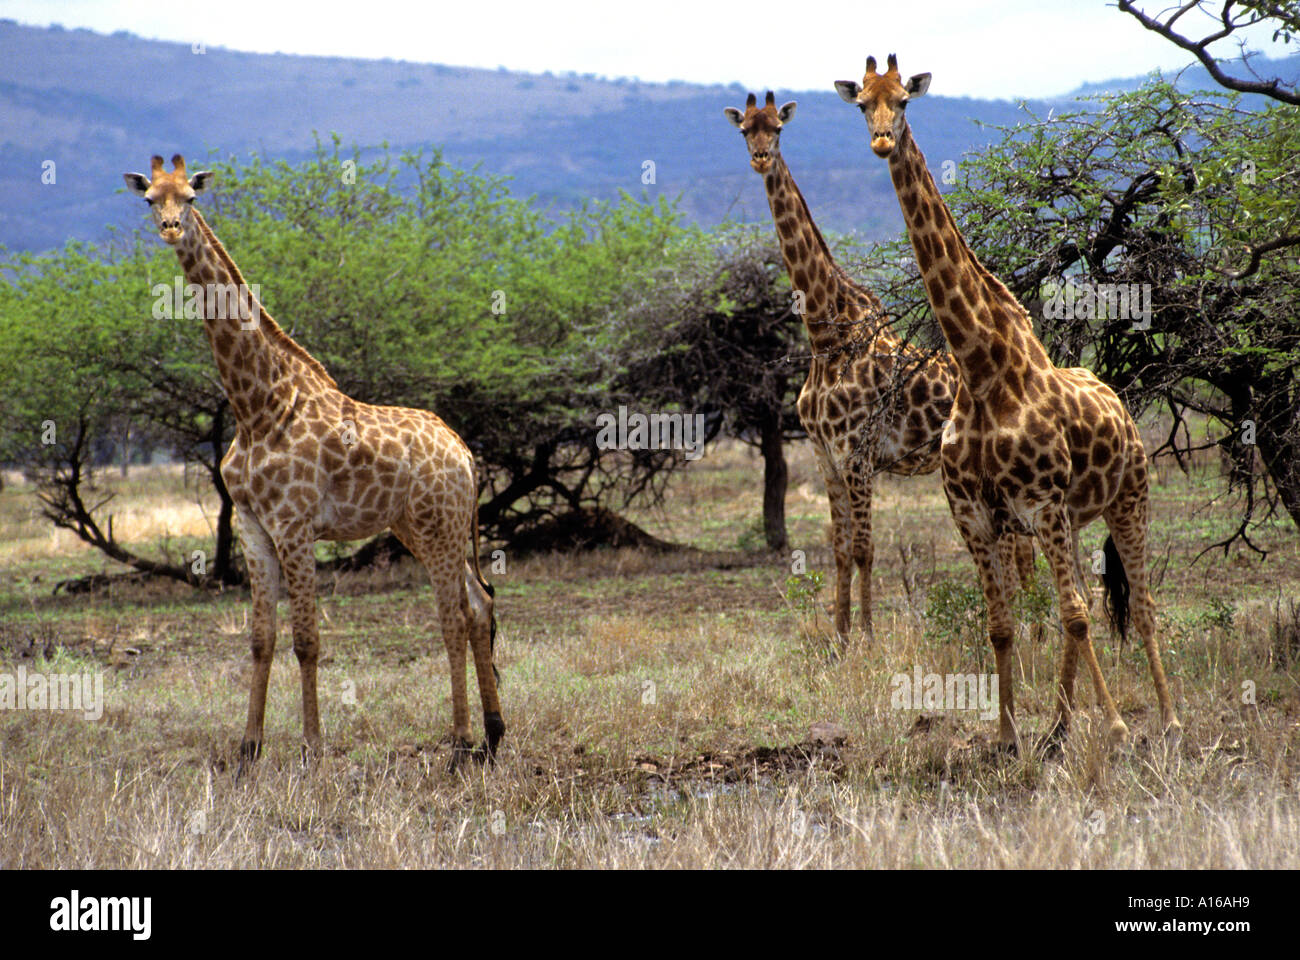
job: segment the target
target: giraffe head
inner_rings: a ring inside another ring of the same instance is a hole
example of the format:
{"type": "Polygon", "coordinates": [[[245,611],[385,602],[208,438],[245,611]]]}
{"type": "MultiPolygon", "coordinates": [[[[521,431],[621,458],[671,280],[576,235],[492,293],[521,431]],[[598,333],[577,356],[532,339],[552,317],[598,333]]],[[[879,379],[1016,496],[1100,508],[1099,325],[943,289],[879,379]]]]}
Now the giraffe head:
{"type": "Polygon", "coordinates": [[[755,93],[749,94],[744,111],[731,107],[725,109],[724,114],[733,125],[740,129],[750,154],[751,167],[760,174],[765,174],[772,166],[779,154],[779,140],[782,126],[794,116],[797,102],[791,101],[777,109],[773,92],[767,91],[764,108],[758,109],[755,93]]]}
{"type": "Polygon", "coordinates": [[[887,71],[883,74],[877,73],[875,57],[867,57],[865,74],[861,85],[853,81],[836,81],[835,86],[842,99],[859,107],[868,125],[872,151],[882,158],[888,158],[904,136],[906,129],[905,108],[910,99],[922,96],[928,88],[932,76],[928,73],[917,74],[904,82],[899,74],[896,55],[891,53],[888,58],[887,71]]]}
{"type": "Polygon", "coordinates": [[[142,196],[149,207],[162,239],[172,245],[179,243],[191,225],[190,205],[198,194],[203,191],[212,176],[212,172],[200,171],[187,179],[184,159],[179,153],[172,157],[173,172],[169,174],[164,169],[163,157],[156,155],[152,157],[150,178],[138,173],[124,173],[124,180],[133,193],[142,196]]]}

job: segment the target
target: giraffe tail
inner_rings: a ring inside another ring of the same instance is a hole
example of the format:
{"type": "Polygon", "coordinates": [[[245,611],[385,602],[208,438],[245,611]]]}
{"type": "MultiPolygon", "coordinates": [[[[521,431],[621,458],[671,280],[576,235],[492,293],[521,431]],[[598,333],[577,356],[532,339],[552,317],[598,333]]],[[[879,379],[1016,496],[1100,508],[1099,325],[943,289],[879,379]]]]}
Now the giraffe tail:
{"type": "Polygon", "coordinates": [[[1129,600],[1130,594],[1130,586],[1123,563],[1112,537],[1108,535],[1103,547],[1104,563],[1102,576],[1104,591],[1104,607],[1109,621],[1113,628],[1117,630],[1122,640],[1126,640],[1130,616],[1129,600]]]}
{"type": "MultiPolygon", "coordinates": [[[[497,623],[495,616],[495,591],[493,586],[486,580],[481,571],[479,553],[479,538],[478,503],[476,498],[474,509],[470,536],[472,547],[472,570],[479,585],[483,588],[489,599],[488,604],[490,632],[490,650],[494,660],[497,623]]],[[[500,677],[499,673],[493,661],[493,670],[495,678],[499,683],[500,677]]]]}

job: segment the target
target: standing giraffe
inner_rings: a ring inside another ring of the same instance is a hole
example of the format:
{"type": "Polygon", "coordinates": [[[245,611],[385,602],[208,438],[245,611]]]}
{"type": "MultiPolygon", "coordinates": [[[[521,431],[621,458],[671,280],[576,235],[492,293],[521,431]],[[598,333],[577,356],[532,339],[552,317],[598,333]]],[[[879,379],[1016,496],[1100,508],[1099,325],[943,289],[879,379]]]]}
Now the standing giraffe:
{"type": "Polygon", "coordinates": [[[233,500],[251,584],[253,618],[251,642],[254,665],[246,730],[240,748],[240,771],[260,754],[268,680],[276,641],[276,608],[282,575],[291,603],[294,650],[300,665],[305,754],[319,755],[321,744],[316,679],[319,648],[314,541],[364,538],[390,528],[426,568],[433,587],[450,664],[453,703],[453,770],[470,751],[465,671],[467,638],[472,647],[484,714],[485,744],[474,756],[491,761],[504,732],[492,659],[493,595],[478,567],[477,485],[473,456],[462,440],[438,417],[423,410],[362,404],[343,394],[325,369],[266,314],[228,253],[192,203],[213,175],[202,171],[187,179],[184,159],[178,153],[168,174],[159,155],[152,158],[151,178],[133,172],[123,175],[129,189],[145,198],[163,240],[175,249],[189,284],[201,286],[204,322],[224,391],[237,420],[237,433],[221,463],[221,475],[233,500]],[[472,564],[465,559],[466,542],[472,546],[472,564]]]}
{"type": "MultiPolygon", "coordinates": [[[[813,446],[830,502],[832,543],[836,566],[835,629],[842,644],[851,628],[851,582],[857,564],[861,623],[868,642],[872,639],[871,576],[874,553],[871,510],[874,473],[881,471],[907,476],[930,473],[938,469],[941,428],[950,411],[958,381],[957,367],[950,354],[932,355],[898,339],[878,297],[852,280],[833,258],[781,154],[779,144],[782,128],[795,115],[795,101],[777,108],[771,90],[760,110],[755,94],[749,94],[744,111],[729,107],[723,113],[744,136],[752,168],[762,176],[791,285],[802,300],[801,314],[811,343],[810,372],[797,400],[797,412],[813,446]]],[[[1008,562],[1016,562],[1024,584],[1032,578],[1032,541],[1022,538],[1005,542],[1008,562]]]]}
{"type": "Polygon", "coordinates": [[[1105,546],[1104,583],[1113,620],[1123,635],[1130,610],[1143,639],[1166,731],[1174,738],[1179,730],[1155,637],[1154,604],[1147,586],[1148,462],[1137,427],[1117,395],[1085,368],[1056,368],[1034,333],[1030,316],[1008,289],[981,264],[962,238],[914,140],[904,114],[906,104],[928,90],[929,72],[902,81],[892,53],[885,74],[877,74],[875,58],[868,58],[863,82],[837,81],[839,96],[860,108],[868,125],[872,152],[887,161],[928,297],[960,370],[960,383],[942,446],[942,478],[954,519],[979,571],[999,677],[1001,746],[1017,749],[1012,690],[1013,625],[997,538],[1009,531],[1036,534],[1055,577],[1065,641],[1055,723],[1045,742],[1054,746],[1069,727],[1078,655],[1082,654],[1107,717],[1111,742],[1123,742],[1128,732],[1107,689],[1089,635],[1088,612],[1078,588],[1077,531],[1100,515],[1110,531],[1105,546]]]}

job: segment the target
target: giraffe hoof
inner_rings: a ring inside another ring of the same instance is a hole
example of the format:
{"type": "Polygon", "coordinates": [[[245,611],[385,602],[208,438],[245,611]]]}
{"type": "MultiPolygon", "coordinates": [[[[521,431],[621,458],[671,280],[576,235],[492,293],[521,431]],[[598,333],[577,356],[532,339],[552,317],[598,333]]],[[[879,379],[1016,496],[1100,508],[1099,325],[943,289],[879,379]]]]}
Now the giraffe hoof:
{"type": "Polygon", "coordinates": [[[303,767],[308,768],[313,767],[323,753],[319,744],[302,743],[300,750],[300,760],[303,767]]]}
{"type": "Polygon", "coordinates": [[[1019,749],[1017,742],[1014,740],[1000,740],[992,745],[992,753],[997,756],[1005,756],[1014,757],[1018,755],[1019,749]]]}
{"type": "Polygon", "coordinates": [[[1109,746],[1116,747],[1123,745],[1128,739],[1129,733],[1127,726],[1121,719],[1117,718],[1111,723],[1107,736],[1107,741],[1109,746]]]}
{"type": "Polygon", "coordinates": [[[1038,747],[1039,751],[1046,757],[1054,757],[1061,753],[1066,735],[1068,731],[1068,724],[1058,720],[1040,741],[1038,747]]]}
{"type": "Polygon", "coordinates": [[[499,712],[486,712],[484,715],[485,741],[476,753],[476,759],[490,763],[494,763],[497,750],[505,732],[505,725],[499,712]],[[483,756],[479,757],[480,752],[483,756]]]}
{"type": "Polygon", "coordinates": [[[452,753],[448,769],[449,773],[456,773],[460,770],[466,759],[473,757],[475,753],[472,743],[463,737],[456,737],[453,743],[452,753]]]}
{"type": "Polygon", "coordinates": [[[240,743],[239,752],[239,760],[236,770],[235,777],[237,781],[243,778],[252,768],[254,763],[260,755],[261,747],[261,742],[246,739],[240,743]]]}

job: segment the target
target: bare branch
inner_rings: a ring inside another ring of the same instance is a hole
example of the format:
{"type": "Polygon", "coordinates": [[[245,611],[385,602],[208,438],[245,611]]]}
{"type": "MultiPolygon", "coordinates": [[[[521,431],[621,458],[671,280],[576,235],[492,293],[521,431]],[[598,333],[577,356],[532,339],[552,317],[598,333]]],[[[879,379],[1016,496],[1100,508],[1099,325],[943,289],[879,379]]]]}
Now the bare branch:
{"type": "Polygon", "coordinates": [[[1195,4],[1187,4],[1180,8],[1165,23],[1135,8],[1131,0],[1119,0],[1118,9],[1134,17],[1145,28],[1162,36],[1180,48],[1192,53],[1202,64],[1214,80],[1227,89],[1266,96],[1286,104],[1300,105],[1300,92],[1284,87],[1279,77],[1268,81],[1254,81],[1232,76],[1225,72],[1208,49],[1209,45],[1232,34],[1237,29],[1264,19],[1261,15],[1245,23],[1236,22],[1229,13],[1234,0],[1225,0],[1220,19],[1224,24],[1224,28],[1198,40],[1193,40],[1173,30],[1173,23],[1195,4]]]}
{"type": "Polygon", "coordinates": [[[1254,274],[1259,269],[1264,254],[1293,246],[1300,245],[1300,234],[1292,234],[1277,238],[1268,242],[1247,247],[1249,254],[1249,259],[1245,267],[1235,270],[1224,267],[1214,267],[1217,271],[1232,280],[1238,280],[1246,278],[1254,274]]]}

